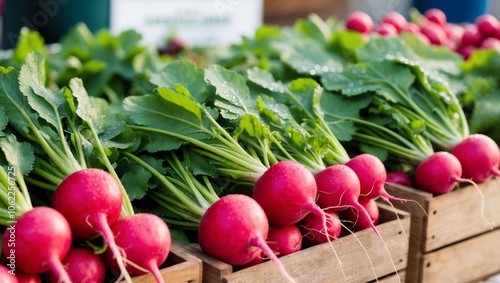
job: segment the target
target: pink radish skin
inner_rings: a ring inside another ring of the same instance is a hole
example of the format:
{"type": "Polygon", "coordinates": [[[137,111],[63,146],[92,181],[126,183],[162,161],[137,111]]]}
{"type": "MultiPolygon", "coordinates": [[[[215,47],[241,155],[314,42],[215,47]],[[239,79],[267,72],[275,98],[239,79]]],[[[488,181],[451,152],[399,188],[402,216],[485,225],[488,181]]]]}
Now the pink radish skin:
{"type": "Polygon", "coordinates": [[[68,176],[59,184],[54,193],[52,200],[52,207],[61,213],[68,220],[72,233],[74,239],[79,240],[88,239],[100,234],[108,248],[112,251],[120,268],[121,276],[124,276],[127,282],[132,282],[130,275],[126,271],[120,251],[115,242],[113,234],[110,227],[119,218],[122,207],[122,194],[120,186],[117,180],[109,173],[101,169],[93,168],[79,170],[73,173],[68,176]]]}
{"type": "Polygon", "coordinates": [[[266,241],[271,249],[273,250],[278,257],[280,257],[294,253],[301,250],[302,242],[302,234],[299,228],[295,225],[288,225],[286,226],[274,226],[269,228],[268,235],[266,241]]]}
{"type": "MultiPolygon", "coordinates": [[[[318,204],[325,209],[333,209],[339,211],[352,207],[361,212],[360,216],[370,222],[370,217],[365,209],[358,201],[360,194],[360,181],[356,172],[347,165],[340,164],[336,164],[328,167],[319,172],[315,176],[318,189],[318,204]]],[[[375,225],[371,225],[377,236],[382,239],[381,235],[375,225]]]]}
{"type": "Polygon", "coordinates": [[[482,183],[494,176],[500,176],[500,172],[499,168],[500,164],[500,149],[494,140],[483,134],[474,134],[469,136],[453,148],[452,153],[460,162],[462,169],[462,177],[473,181],[477,183],[482,183]]]}
{"type": "Polygon", "coordinates": [[[305,217],[300,223],[300,227],[302,231],[304,237],[304,241],[307,245],[311,246],[328,242],[339,238],[342,230],[342,226],[338,214],[335,210],[329,209],[330,210],[325,210],[327,231],[326,232],[322,221],[319,217],[314,214],[310,214],[305,217]]]}
{"type": "Polygon", "coordinates": [[[15,275],[14,275],[9,272],[12,272],[11,269],[3,265],[0,265],[0,282],[5,283],[19,283],[19,282],[15,275]]]}
{"type": "Polygon", "coordinates": [[[401,185],[409,187],[414,187],[414,183],[411,177],[407,173],[400,171],[393,171],[387,173],[386,183],[392,183],[401,185]]]}
{"type": "Polygon", "coordinates": [[[381,160],[372,154],[364,153],[351,158],[345,165],[352,169],[356,174],[360,182],[360,199],[370,199],[379,197],[385,201],[390,203],[390,200],[403,201],[407,201],[404,199],[398,198],[391,195],[385,190],[385,184],[387,180],[387,172],[385,166],[381,160]]]}
{"type": "Polygon", "coordinates": [[[462,168],[460,162],[455,156],[448,152],[440,151],[433,154],[417,166],[414,176],[416,187],[421,190],[429,192],[435,195],[439,195],[447,193],[453,190],[457,186],[459,182],[465,182],[469,180],[461,178],[462,172],[462,168]]]}
{"type": "Polygon", "coordinates": [[[363,199],[359,200],[360,204],[365,208],[369,215],[371,220],[371,221],[367,223],[366,218],[359,218],[359,212],[353,208],[350,208],[343,212],[342,211],[341,218],[344,220],[346,220],[352,225],[346,224],[351,230],[358,231],[363,230],[369,228],[373,225],[377,225],[379,220],[380,213],[379,208],[375,200],[376,199],[363,199]]]}
{"type": "MultiPolygon", "coordinates": [[[[115,222],[111,228],[115,237],[115,241],[117,245],[124,253],[124,258],[128,264],[127,269],[131,275],[139,275],[147,273],[143,271],[147,270],[152,274],[158,282],[164,282],[159,270],[159,266],[164,263],[167,258],[171,248],[171,235],[168,227],[164,220],[154,214],[142,213],[124,217],[115,222]],[[143,270],[137,269],[134,265],[139,266],[143,270]]],[[[106,250],[104,254],[105,263],[114,270],[117,271],[118,267],[111,251],[106,250]]]]}
{"type": "MultiPolygon", "coordinates": [[[[27,273],[16,271],[16,277],[18,281],[18,283],[42,283],[42,281],[39,275],[38,274],[28,273],[27,273]]],[[[0,282],[4,282],[2,281],[0,280],[0,282]]]]}
{"type": "Polygon", "coordinates": [[[286,277],[290,278],[284,267],[266,242],[265,240],[268,234],[269,224],[264,211],[254,199],[248,196],[239,194],[231,194],[222,197],[211,205],[205,212],[199,225],[198,234],[198,241],[203,252],[208,255],[232,265],[244,265],[256,259],[262,253],[271,260],[286,277]]]}
{"type": "Polygon", "coordinates": [[[254,186],[253,193],[253,197],[265,212],[270,223],[277,225],[292,225],[300,221],[309,213],[314,213],[318,215],[324,215],[323,211],[316,205],[315,201],[318,192],[314,175],[307,167],[297,162],[288,160],[278,162],[270,166],[266,172],[258,179],[254,186]]]}
{"type": "Polygon", "coordinates": [[[71,282],[65,269],[61,262],[68,252],[72,243],[72,239],[70,226],[65,218],[57,211],[49,207],[40,206],[32,209],[19,216],[16,222],[11,225],[4,234],[2,242],[2,249],[8,263],[9,261],[8,254],[15,254],[15,268],[19,271],[29,273],[41,273],[52,270],[60,280],[59,282],[67,283],[71,282]],[[12,235],[10,231],[14,231],[14,240],[15,246],[12,245],[12,235]]]}
{"type": "MultiPolygon", "coordinates": [[[[74,282],[97,283],[104,283],[106,272],[106,267],[101,257],[90,250],[86,248],[75,247],[70,249],[70,250],[66,256],[62,261],[66,268],[70,278],[74,282]]],[[[52,272],[48,272],[45,277],[45,283],[58,283],[58,278],[52,272]]]]}

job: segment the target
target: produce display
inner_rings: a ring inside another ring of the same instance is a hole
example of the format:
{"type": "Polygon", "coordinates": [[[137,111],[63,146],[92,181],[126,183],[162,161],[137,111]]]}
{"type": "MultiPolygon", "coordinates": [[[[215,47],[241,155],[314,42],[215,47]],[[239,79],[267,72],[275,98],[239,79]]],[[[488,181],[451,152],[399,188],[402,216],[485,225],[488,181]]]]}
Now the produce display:
{"type": "Polygon", "coordinates": [[[119,282],[133,282],[134,276],[151,273],[157,282],[169,282],[159,273],[168,258],[173,239],[193,245],[204,253],[240,269],[271,261],[286,280],[295,282],[279,258],[319,244],[331,245],[332,260],[336,260],[332,242],[347,234],[370,228],[385,245],[377,226],[379,219],[378,203],[412,201],[390,195],[384,187],[389,182],[410,186],[437,196],[500,176],[500,134],[496,125],[500,116],[499,78],[495,69],[500,62],[500,53],[494,40],[500,35],[500,26],[494,17],[483,15],[472,25],[451,25],[439,10],[431,10],[422,15],[414,13],[411,21],[392,11],[377,24],[363,12],[354,12],[344,21],[309,16],[288,27],[261,26],[252,37],[244,37],[240,43],[218,49],[193,49],[174,38],[163,48],[141,45],[141,35],[131,29],[115,36],[105,29],[93,34],[83,24],[77,25],[56,45],[47,47],[37,32],[23,28],[17,47],[0,61],[0,192],[0,215],[3,237],[0,282],[22,282],[17,273],[36,277],[39,282],[119,282]],[[472,42],[474,28],[478,39],[472,42]]]}

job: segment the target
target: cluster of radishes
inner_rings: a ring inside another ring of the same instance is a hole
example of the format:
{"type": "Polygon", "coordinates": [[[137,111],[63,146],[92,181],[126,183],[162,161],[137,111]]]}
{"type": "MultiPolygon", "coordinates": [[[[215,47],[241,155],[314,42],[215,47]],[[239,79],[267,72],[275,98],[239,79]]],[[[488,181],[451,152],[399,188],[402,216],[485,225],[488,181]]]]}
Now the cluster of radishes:
{"type": "Polygon", "coordinates": [[[494,177],[500,177],[500,148],[494,140],[483,134],[472,134],[465,138],[450,151],[437,151],[430,156],[416,167],[414,174],[411,176],[406,173],[397,171],[389,173],[387,177],[388,182],[395,183],[416,188],[437,195],[445,194],[456,188],[459,183],[478,184],[483,183],[494,177]]]}
{"type": "Polygon", "coordinates": [[[345,23],[345,27],[351,30],[355,30],[365,34],[375,33],[384,36],[396,36],[403,32],[408,32],[414,34],[429,44],[445,46],[467,59],[474,50],[481,49],[491,49],[500,50],[500,23],[495,16],[488,14],[481,15],[477,17],[474,23],[464,23],[458,24],[448,22],[445,14],[442,10],[434,8],[424,12],[417,22],[410,22],[401,14],[395,11],[388,12],[383,16],[379,22],[375,24],[372,18],[367,14],[361,11],[356,11],[347,16],[345,23]]]}
{"type": "Polygon", "coordinates": [[[278,258],[298,251],[305,247],[332,241],[340,237],[343,231],[355,231],[371,227],[381,239],[376,227],[379,217],[379,211],[375,199],[380,197],[386,200],[392,197],[384,190],[387,174],[384,163],[372,154],[361,154],[350,159],[347,163],[331,165],[318,172],[314,172],[304,165],[295,161],[280,161],[270,166],[267,170],[255,183],[252,196],[233,194],[222,197],[207,209],[200,224],[198,232],[200,247],[205,253],[235,266],[246,267],[259,263],[268,258],[277,264],[280,269],[286,274],[278,258]],[[229,230],[239,232],[228,237],[229,230]]]}
{"type": "Polygon", "coordinates": [[[168,256],[171,245],[171,237],[169,229],[165,222],[156,215],[141,213],[121,217],[123,198],[120,186],[116,178],[106,171],[99,169],[84,169],[75,172],[65,178],[58,186],[53,196],[51,207],[45,206],[38,206],[20,215],[3,236],[2,248],[7,264],[0,267],[0,281],[4,283],[41,282],[53,283],[88,282],[104,282],[109,279],[110,273],[119,280],[124,279],[128,282],[132,282],[131,275],[151,272],[158,282],[163,282],[158,269],[168,256]],[[103,254],[98,254],[93,245],[105,246],[103,254]]]}

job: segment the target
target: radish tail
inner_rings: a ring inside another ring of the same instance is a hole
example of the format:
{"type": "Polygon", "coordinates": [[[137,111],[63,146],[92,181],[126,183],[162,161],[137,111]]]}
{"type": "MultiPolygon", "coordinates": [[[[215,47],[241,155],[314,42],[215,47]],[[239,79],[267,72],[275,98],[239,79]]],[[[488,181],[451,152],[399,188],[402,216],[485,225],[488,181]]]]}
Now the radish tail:
{"type": "Polygon", "coordinates": [[[148,269],[155,279],[157,283],[165,283],[163,278],[157,265],[156,263],[157,262],[152,260],[149,264],[148,269]]]}
{"type": "Polygon", "coordinates": [[[333,251],[336,258],[339,264],[342,273],[344,278],[344,281],[347,282],[347,277],[344,270],[342,263],[334,247],[330,238],[330,235],[328,235],[328,231],[326,215],[322,209],[317,205],[313,203],[311,203],[307,208],[310,212],[318,216],[322,220],[323,226],[323,230],[324,228],[326,238],[333,251]]]}
{"type": "Polygon", "coordinates": [[[355,209],[358,210],[360,217],[362,217],[370,223],[370,226],[374,231],[379,238],[383,241],[383,239],[375,225],[372,220],[370,216],[364,207],[358,202],[355,202],[352,204],[355,209]]]}
{"type": "Polygon", "coordinates": [[[58,279],[58,282],[63,283],[72,283],[72,282],[64,266],[59,259],[52,259],[47,262],[48,268],[55,274],[58,279]]]}
{"type": "Polygon", "coordinates": [[[100,233],[104,241],[108,248],[110,248],[117,262],[120,272],[120,277],[124,276],[123,277],[127,283],[133,283],[129,273],[126,269],[122,255],[118,247],[115,242],[113,233],[107,221],[105,213],[99,213],[89,219],[90,223],[94,228],[94,229],[100,233]]]}
{"type": "Polygon", "coordinates": [[[297,281],[290,276],[281,262],[265,241],[263,237],[261,235],[257,235],[257,236],[251,238],[250,243],[253,246],[260,248],[263,252],[277,267],[282,274],[284,276],[291,282],[296,283],[297,281]]]}
{"type": "Polygon", "coordinates": [[[456,178],[455,180],[458,182],[463,182],[471,184],[478,192],[481,198],[481,206],[480,210],[481,216],[484,220],[489,226],[490,230],[493,230],[493,224],[488,220],[484,214],[484,210],[485,202],[484,196],[479,187],[475,182],[469,179],[461,178],[456,178]]]}

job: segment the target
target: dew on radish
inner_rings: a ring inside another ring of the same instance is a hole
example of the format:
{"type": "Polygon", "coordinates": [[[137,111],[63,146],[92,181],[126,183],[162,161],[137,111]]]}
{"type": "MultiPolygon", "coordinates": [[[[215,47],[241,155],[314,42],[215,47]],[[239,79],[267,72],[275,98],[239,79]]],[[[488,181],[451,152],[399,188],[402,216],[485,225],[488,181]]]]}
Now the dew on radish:
{"type": "Polygon", "coordinates": [[[469,179],[477,183],[482,183],[494,176],[500,176],[500,149],[494,140],[483,134],[474,134],[467,137],[453,148],[452,153],[460,162],[462,169],[462,177],[469,179]]]}
{"type": "MultiPolygon", "coordinates": [[[[87,248],[79,247],[72,247],[62,261],[66,268],[69,276],[72,282],[101,283],[105,282],[106,267],[100,255],[97,254],[87,248]]],[[[58,279],[52,271],[45,274],[45,283],[59,283],[58,279]]]]}
{"type": "MultiPolygon", "coordinates": [[[[144,213],[139,213],[133,215],[124,217],[116,221],[111,227],[115,240],[116,245],[122,250],[126,264],[126,268],[131,275],[140,275],[149,272],[154,276],[157,282],[165,282],[161,274],[159,268],[166,260],[170,251],[171,245],[171,235],[168,227],[164,220],[154,214],[144,213]]],[[[116,260],[113,254],[109,249],[104,252],[104,259],[107,266],[111,267],[114,271],[119,271],[116,260]]]]}
{"type": "Polygon", "coordinates": [[[57,186],[52,199],[52,207],[61,213],[68,221],[72,232],[73,238],[78,240],[89,239],[100,234],[108,248],[112,251],[119,266],[121,275],[125,278],[127,282],[132,282],[130,276],[126,270],[120,251],[116,245],[113,234],[110,227],[120,216],[123,200],[120,185],[116,179],[108,172],[104,170],[95,168],[80,169],[69,175],[57,186]]]}
{"type": "Polygon", "coordinates": [[[248,196],[240,194],[231,194],[222,197],[211,205],[204,214],[200,223],[198,231],[198,240],[201,248],[204,253],[232,265],[245,265],[260,256],[261,252],[273,262],[279,269],[282,274],[292,282],[296,281],[286,272],[285,268],[266,242],[269,227],[269,223],[265,213],[261,206],[252,198],[248,196]]]}
{"type": "MultiPolygon", "coordinates": [[[[7,251],[13,251],[15,254],[15,261],[16,269],[22,272],[31,273],[41,273],[52,270],[59,279],[59,282],[67,283],[71,282],[65,269],[61,262],[68,252],[72,242],[72,238],[70,226],[61,213],[49,207],[39,206],[29,210],[17,218],[17,219],[5,232],[2,239],[2,250],[7,251]],[[13,240],[15,244],[13,247],[13,240]]],[[[4,253],[4,256],[8,262],[10,253],[4,253]]]]}

